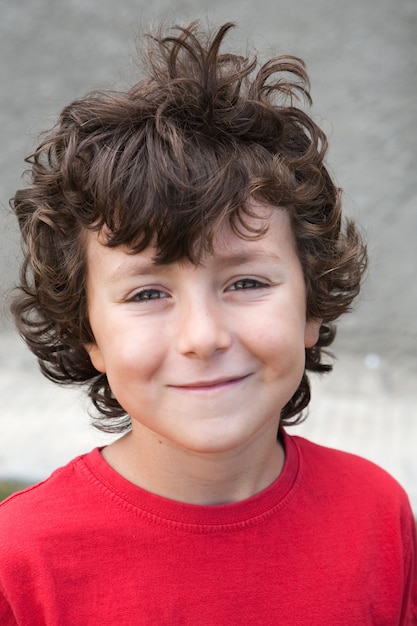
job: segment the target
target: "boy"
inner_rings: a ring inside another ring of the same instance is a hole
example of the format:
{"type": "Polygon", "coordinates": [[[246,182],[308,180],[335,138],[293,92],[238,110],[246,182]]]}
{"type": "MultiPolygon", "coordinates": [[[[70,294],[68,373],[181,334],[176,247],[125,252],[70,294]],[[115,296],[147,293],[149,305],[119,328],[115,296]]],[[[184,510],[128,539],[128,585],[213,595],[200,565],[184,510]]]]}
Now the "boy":
{"type": "Polygon", "coordinates": [[[34,626],[165,624],[174,625],[314,624],[385,625],[416,623],[415,525],[405,493],[392,478],[369,462],[289,436],[284,428],[298,421],[310,398],[307,371],[326,372],[332,367],[322,359],[335,334],[333,322],[346,311],[357,294],[366,262],[365,248],[352,221],[342,224],[340,196],[323,163],[327,145],[325,135],[296,104],[300,95],[310,100],[304,63],[294,57],[277,57],[258,69],[255,61],[218,51],[231,23],[210,36],[195,24],[150,39],[145,78],[125,93],[93,93],[63,109],[59,122],[32,157],[32,186],[17,192],[13,202],[26,248],[20,295],[12,305],[18,327],[48,377],[59,383],[88,383],[90,396],[98,412],[97,427],[123,435],[113,444],[77,458],[41,484],[10,498],[0,509],[0,624],[34,626]]]}

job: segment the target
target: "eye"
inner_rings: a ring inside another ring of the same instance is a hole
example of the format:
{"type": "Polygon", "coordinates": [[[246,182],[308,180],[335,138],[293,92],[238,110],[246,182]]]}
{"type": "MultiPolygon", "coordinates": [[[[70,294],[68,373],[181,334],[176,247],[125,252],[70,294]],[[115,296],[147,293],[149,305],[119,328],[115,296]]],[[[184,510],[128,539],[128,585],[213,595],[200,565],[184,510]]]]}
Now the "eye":
{"type": "Polygon", "coordinates": [[[167,297],[167,293],[157,289],[150,288],[146,288],[139,291],[134,294],[129,299],[130,302],[146,302],[152,300],[162,299],[167,297]]]}
{"type": "Polygon", "coordinates": [[[250,278],[242,278],[232,284],[229,289],[232,290],[258,289],[267,287],[268,285],[256,279],[250,278]]]}

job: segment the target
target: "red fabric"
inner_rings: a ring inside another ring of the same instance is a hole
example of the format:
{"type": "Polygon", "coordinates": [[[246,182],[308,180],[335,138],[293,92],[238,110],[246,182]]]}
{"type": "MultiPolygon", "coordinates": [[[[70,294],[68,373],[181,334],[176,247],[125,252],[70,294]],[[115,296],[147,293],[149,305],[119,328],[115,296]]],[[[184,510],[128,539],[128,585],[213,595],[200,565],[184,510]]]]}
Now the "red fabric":
{"type": "Polygon", "coordinates": [[[379,468],[360,458],[318,446],[300,438],[285,435],[286,461],[282,474],[266,491],[240,503],[207,507],[182,504],[155,496],[127,482],[108,466],[97,450],[76,459],[41,484],[12,497],[0,507],[0,624],[4,626],[123,626],[142,625],[196,626],[289,625],[374,626],[416,624],[416,560],[415,529],[407,497],[397,483],[379,468]]]}

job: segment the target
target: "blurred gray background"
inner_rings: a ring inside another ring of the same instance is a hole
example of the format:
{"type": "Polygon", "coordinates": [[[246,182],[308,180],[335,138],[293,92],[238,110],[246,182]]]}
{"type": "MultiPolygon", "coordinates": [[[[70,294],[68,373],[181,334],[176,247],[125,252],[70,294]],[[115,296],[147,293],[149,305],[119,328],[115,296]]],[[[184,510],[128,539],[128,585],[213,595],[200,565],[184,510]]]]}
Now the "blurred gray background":
{"type": "Polygon", "coordinates": [[[312,83],[313,115],[330,137],[328,163],[339,185],[345,189],[345,211],[359,220],[369,242],[371,264],[367,282],[354,312],[342,321],[336,346],[339,362],[333,377],[318,385],[317,404],[312,407],[310,435],[324,442],[356,450],[384,465],[409,486],[417,482],[413,451],[416,447],[417,360],[417,244],[417,0],[276,0],[269,2],[222,0],[166,1],[116,0],[0,0],[0,110],[2,139],[0,143],[0,314],[0,388],[3,400],[0,447],[0,474],[40,478],[73,454],[101,440],[89,429],[85,403],[74,392],[62,391],[41,378],[32,358],[18,340],[7,312],[10,290],[16,282],[20,255],[16,226],[7,202],[21,182],[25,156],[37,145],[38,133],[51,127],[63,105],[93,88],[129,86],[138,77],[135,65],[135,37],[149,22],[156,23],[164,16],[169,23],[201,18],[217,24],[229,20],[238,22],[229,44],[236,50],[245,51],[249,39],[263,59],[273,54],[292,53],[305,59],[312,83]]]}

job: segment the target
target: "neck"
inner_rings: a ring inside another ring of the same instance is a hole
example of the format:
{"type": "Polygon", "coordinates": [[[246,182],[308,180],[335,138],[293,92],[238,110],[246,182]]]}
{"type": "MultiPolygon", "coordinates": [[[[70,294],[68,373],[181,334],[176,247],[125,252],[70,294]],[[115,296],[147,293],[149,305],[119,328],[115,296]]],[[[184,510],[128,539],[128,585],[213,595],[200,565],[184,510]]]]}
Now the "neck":
{"type": "Polygon", "coordinates": [[[158,438],[154,442],[148,433],[133,431],[103,450],[103,455],[106,461],[120,474],[131,482],[157,495],[189,504],[206,505],[215,505],[236,502],[249,498],[269,486],[281,473],[284,462],[284,451],[280,442],[276,440],[276,425],[271,437],[265,437],[265,433],[245,446],[236,449],[213,453],[207,452],[203,453],[184,450],[158,438]]]}

